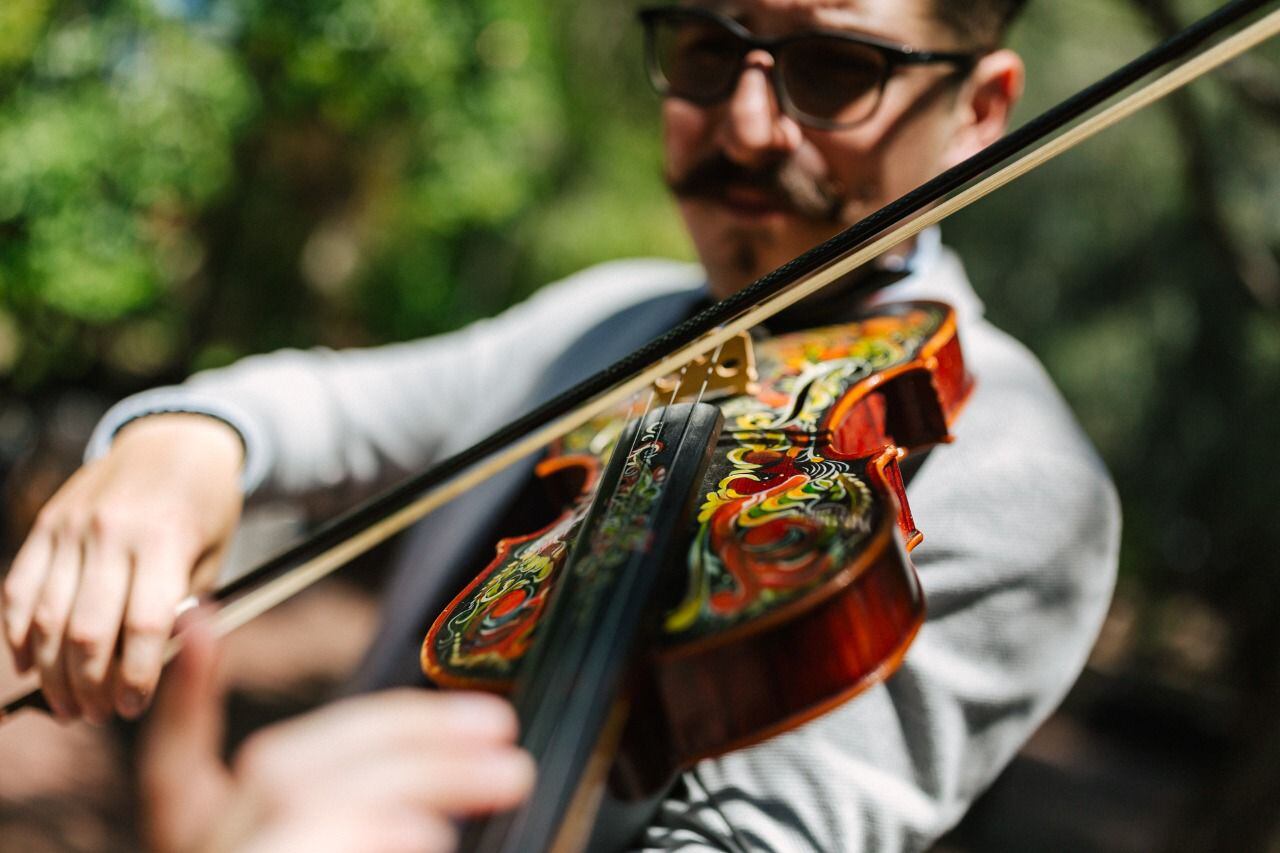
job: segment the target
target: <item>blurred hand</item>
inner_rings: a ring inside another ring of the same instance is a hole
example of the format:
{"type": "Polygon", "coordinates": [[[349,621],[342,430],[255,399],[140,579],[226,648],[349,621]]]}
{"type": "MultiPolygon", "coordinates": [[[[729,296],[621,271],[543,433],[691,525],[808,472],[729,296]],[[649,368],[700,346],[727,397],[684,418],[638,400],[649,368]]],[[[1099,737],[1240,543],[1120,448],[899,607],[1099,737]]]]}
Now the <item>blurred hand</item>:
{"type": "Polygon", "coordinates": [[[122,429],[107,455],[79,469],[42,509],[30,535],[15,558],[2,589],[5,636],[20,671],[38,668],[46,697],[55,715],[64,720],[82,715],[95,722],[106,721],[114,709],[131,718],[143,712],[153,695],[178,605],[191,588],[211,585],[243,506],[238,476],[244,452],[237,433],[221,421],[200,415],[168,414],[141,418],[122,429]]]}
{"type": "Polygon", "coordinates": [[[457,842],[449,818],[514,807],[531,790],[534,771],[529,756],[514,746],[517,724],[513,709],[503,700],[481,694],[448,694],[403,689],[344,700],[291,721],[259,731],[244,744],[229,770],[221,761],[223,698],[216,674],[215,647],[208,626],[197,618],[183,634],[184,648],[167,673],[143,740],[139,763],[147,836],[154,850],[213,853],[292,850],[323,851],[451,851],[457,842]]]}

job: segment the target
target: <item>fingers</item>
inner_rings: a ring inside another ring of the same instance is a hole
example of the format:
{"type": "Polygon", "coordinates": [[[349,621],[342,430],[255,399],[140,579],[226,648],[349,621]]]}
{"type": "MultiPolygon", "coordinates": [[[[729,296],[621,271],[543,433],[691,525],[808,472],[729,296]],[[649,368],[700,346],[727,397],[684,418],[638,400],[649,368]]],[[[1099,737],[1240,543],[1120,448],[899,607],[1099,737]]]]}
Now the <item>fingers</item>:
{"type": "MultiPolygon", "coordinates": [[[[77,514],[68,508],[81,500],[87,488],[82,469],[69,480],[40,512],[28,538],[15,558],[4,584],[4,615],[6,626],[6,638],[14,655],[16,665],[24,672],[36,665],[35,623],[37,612],[41,613],[46,628],[56,627],[59,635],[65,628],[68,611],[39,610],[47,588],[55,555],[60,545],[78,548],[77,514]]],[[[44,601],[44,607],[52,606],[53,601],[44,601]]],[[[79,565],[79,554],[73,560],[79,565]]]]}
{"type": "Polygon", "coordinates": [[[209,773],[220,780],[227,775],[220,758],[224,724],[224,688],[219,673],[219,660],[215,641],[205,615],[200,613],[187,620],[182,636],[182,649],[174,660],[148,719],[139,754],[139,773],[144,790],[155,796],[190,799],[193,779],[209,773]]]}
{"type": "Polygon", "coordinates": [[[53,536],[39,523],[15,557],[3,586],[3,614],[6,640],[13,654],[15,665],[20,672],[26,673],[34,663],[30,643],[30,629],[35,607],[44,584],[53,548],[53,536]]]}
{"type": "Polygon", "coordinates": [[[519,728],[514,711],[506,701],[484,693],[448,693],[399,689],[343,700],[306,716],[271,729],[268,737],[251,737],[237,757],[237,768],[274,784],[298,775],[326,776],[374,756],[391,757],[404,752],[434,752],[443,749],[474,749],[514,743],[519,728]]]}
{"type": "Polygon", "coordinates": [[[457,849],[457,831],[448,819],[436,814],[404,809],[371,811],[341,803],[334,803],[320,814],[307,811],[280,815],[247,838],[210,845],[214,850],[234,849],[239,853],[277,853],[284,850],[304,850],[310,853],[449,853],[457,849]]]}
{"type": "Polygon", "coordinates": [[[148,719],[138,755],[138,776],[144,804],[144,826],[152,850],[196,850],[198,839],[209,834],[218,815],[223,812],[230,795],[231,778],[220,757],[224,725],[224,692],[215,640],[205,614],[198,611],[183,619],[182,649],[170,667],[148,719]]]}
{"type": "Polygon", "coordinates": [[[287,802],[367,801],[371,807],[390,802],[457,815],[509,807],[524,797],[533,781],[532,759],[513,745],[516,733],[515,713],[505,701],[482,694],[445,694],[399,689],[343,701],[328,708],[258,733],[243,746],[235,761],[235,777],[258,791],[270,791],[287,802]]]}
{"type": "Polygon", "coordinates": [[[342,783],[350,789],[349,796],[374,802],[400,802],[409,807],[461,816],[507,809],[520,803],[532,789],[535,772],[533,760],[527,753],[512,746],[491,746],[475,749],[441,747],[435,749],[384,758],[376,763],[370,762],[345,775],[342,783]]]}
{"type": "Polygon", "coordinates": [[[113,680],[112,664],[129,589],[131,570],[129,555],[106,535],[89,538],[85,551],[85,565],[67,627],[64,642],[65,670],[74,699],[86,718],[95,723],[104,723],[113,713],[113,680]]]}
{"type": "Polygon", "coordinates": [[[83,714],[93,722],[104,722],[114,710],[134,718],[147,707],[159,676],[178,604],[186,592],[186,579],[194,562],[192,538],[168,533],[148,537],[133,558],[130,545],[141,537],[97,517],[79,525],[64,518],[52,533],[38,531],[26,542],[5,583],[5,634],[19,668],[38,667],[46,699],[57,716],[65,720],[83,714]],[[120,659],[115,658],[120,639],[120,659]]]}
{"type": "MultiPolygon", "coordinates": [[[[260,731],[240,750],[227,804],[208,822],[215,835],[202,849],[250,852],[284,850],[345,851],[449,851],[456,848],[456,834],[449,817],[510,807],[526,796],[532,785],[534,767],[528,756],[510,744],[515,732],[515,715],[503,701],[488,696],[448,696],[417,691],[392,691],[349,700],[260,731]]],[[[153,724],[179,732],[191,727],[206,729],[184,665],[169,677],[153,714],[153,724]]],[[[188,751],[180,744],[168,748],[180,776],[183,767],[200,766],[206,757],[187,758],[188,751]]],[[[184,656],[201,648],[184,634],[184,656]]],[[[163,741],[147,750],[163,748],[163,741]]]]}
{"type": "Polygon", "coordinates": [[[52,712],[59,718],[65,720],[79,716],[80,710],[73,697],[62,657],[63,640],[70,610],[79,582],[81,557],[79,543],[65,536],[57,536],[46,579],[33,615],[30,640],[35,664],[41,673],[42,689],[52,712]]]}
{"type": "Polygon", "coordinates": [[[171,635],[178,605],[186,593],[188,571],[193,562],[193,553],[176,537],[169,536],[154,542],[151,547],[137,554],[133,580],[128,596],[122,632],[123,644],[115,693],[115,706],[122,715],[131,718],[138,716],[149,704],[164,663],[165,648],[171,635]]]}
{"type": "Polygon", "coordinates": [[[514,711],[502,700],[479,694],[447,694],[400,690],[351,699],[258,733],[243,747],[235,762],[234,783],[242,813],[254,817],[234,832],[237,850],[305,849],[309,850],[448,851],[456,848],[456,834],[448,819],[515,807],[531,791],[534,778],[533,759],[512,744],[516,731],[514,711]]]}
{"type": "Polygon", "coordinates": [[[55,533],[36,532],[24,545],[4,585],[4,634],[20,671],[38,667],[45,695],[54,713],[65,720],[83,714],[93,722],[104,722],[115,709],[131,719],[145,710],[155,689],[179,604],[187,591],[187,578],[195,561],[195,537],[168,533],[150,536],[132,557],[130,543],[137,538],[114,534],[100,524],[89,534],[68,523],[55,533]]]}
{"type": "Polygon", "coordinates": [[[219,654],[208,610],[198,607],[183,617],[181,632],[181,650],[173,662],[170,675],[159,695],[151,716],[150,726],[180,737],[180,742],[198,747],[193,754],[218,755],[221,740],[223,685],[219,676],[219,654]]]}
{"type": "Polygon", "coordinates": [[[214,568],[238,521],[242,500],[238,476],[242,450],[238,435],[223,423],[201,416],[164,415],[142,419],[121,431],[108,454],[78,470],[45,506],[3,583],[4,637],[20,670],[38,667],[49,702],[66,718],[82,712],[92,720],[104,720],[113,709],[132,717],[144,710],[155,688],[178,602],[185,593],[198,557],[214,568]]]}

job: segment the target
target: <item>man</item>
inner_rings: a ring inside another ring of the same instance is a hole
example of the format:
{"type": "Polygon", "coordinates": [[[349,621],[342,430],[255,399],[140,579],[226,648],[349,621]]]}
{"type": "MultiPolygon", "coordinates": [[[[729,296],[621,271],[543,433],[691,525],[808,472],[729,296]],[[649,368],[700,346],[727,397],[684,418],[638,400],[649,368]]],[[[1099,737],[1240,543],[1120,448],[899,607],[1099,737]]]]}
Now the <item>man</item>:
{"type": "MultiPolygon", "coordinates": [[[[1000,137],[1021,90],[1023,68],[1016,54],[997,47],[1017,0],[742,0],[649,13],[651,72],[663,93],[666,174],[700,257],[702,268],[652,261],[621,262],[586,271],[491,320],[441,338],[359,353],[277,353],[125,402],[101,424],[88,463],[49,504],[4,584],[6,635],[20,665],[38,668],[58,716],[138,715],[152,695],[175,604],[223,553],[245,494],[300,494],[352,484],[365,486],[447,454],[687,316],[706,295],[725,296],[1000,137]]],[[[1057,702],[1080,669],[1109,599],[1116,561],[1119,516],[1110,482],[1041,369],[1023,349],[987,324],[957,260],[928,232],[908,251],[870,272],[884,283],[875,300],[930,297],[953,303],[977,388],[955,428],[955,443],[934,451],[911,483],[908,499],[927,538],[915,553],[931,615],[894,680],[784,737],[698,765],[667,802],[644,838],[648,846],[702,849],[919,849],[950,826],[1057,702]]],[[[507,473],[429,519],[409,537],[407,568],[392,578],[383,627],[359,679],[368,688],[412,682],[424,620],[471,569],[527,476],[527,467],[507,473]]],[[[837,290],[769,325],[775,330],[821,318],[832,323],[862,307],[837,290]]]]}

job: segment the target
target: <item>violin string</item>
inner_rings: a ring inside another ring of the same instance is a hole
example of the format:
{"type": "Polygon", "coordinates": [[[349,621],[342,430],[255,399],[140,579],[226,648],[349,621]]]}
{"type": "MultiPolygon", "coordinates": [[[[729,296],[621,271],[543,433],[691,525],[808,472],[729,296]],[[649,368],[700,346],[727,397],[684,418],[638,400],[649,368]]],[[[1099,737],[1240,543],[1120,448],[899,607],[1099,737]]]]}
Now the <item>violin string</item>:
{"type": "MultiPolygon", "coordinates": [[[[659,437],[665,429],[667,415],[678,399],[680,389],[683,385],[688,366],[681,367],[666,403],[659,407],[658,422],[655,424],[659,437]]],[[[636,422],[636,426],[628,453],[628,460],[633,457],[640,445],[640,441],[645,429],[644,423],[650,412],[647,410],[636,422]]],[[[624,497],[627,506],[616,509],[626,521],[635,510],[639,498],[640,490],[633,487],[624,497]]],[[[614,512],[616,505],[616,493],[605,512],[614,512]]],[[[656,388],[650,392],[650,403],[652,403],[656,395],[656,388]]],[[[623,477],[627,474],[624,462],[623,477]]]]}
{"type": "MultiPolygon", "coordinates": [[[[582,726],[575,715],[570,715],[576,693],[571,687],[582,683],[584,672],[584,658],[589,651],[592,631],[574,631],[569,634],[564,648],[545,652],[561,662],[546,679],[541,693],[536,696],[536,707],[528,708],[521,714],[526,741],[531,744],[542,744],[538,770],[545,778],[558,779],[564,764],[573,760],[573,751],[560,746],[563,729],[578,731],[582,726]]],[[[637,451],[645,422],[654,410],[657,399],[657,387],[650,386],[639,415],[627,419],[626,423],[635,423],[636,427],[627,442],[625,428],[602,464],[608,468],[614,454],[624,454],[623,469],[619,484],[625,476],[627,461],[637,451]]],[[[572,551],[567,555],[561,570],[561,583],[567,588],[578,584],[573,567],[575,558],[585,558],[587,554],[575,555],[572,551]]],[[[615,484],[615,493],[605,497],[604,516],[597,525],[597,529],[604,524],[609,515],[619,511],[615,484]]],[[[638,392],[623,408],[628,412],[634,410],[638,392]]],[[[590,553],[593,543],[585,538],[583,543],[590,553]]],[[[572,594],[573,590],[568,588],[562,592],[572,594]]]]}
{"type": "MultiPolygon", "coordinates": [[[[639,416],[625,421],[637,423],[637,427],[631,436],[629,444],[624,448],[625,427],[608,456],[602,463],[607,469],[614,454],[624,453],[624,460],[634,454],[638,446],[643,424],[653,410],[657,395],[657,388],[650,385],[645,403],[639,416]]],[[[580,675],[573,665],[559,667],[548,682],[544,696],[559,697],[569,695],[565,684],[576,680],[580,675]]],[[[569,638],[570,645],[559,653],[561,659],[571,663],[580,659],[584,651],[583,644],[588,641],[575,631],[569,638]]],[[[571,569],[574,559],[586,555],[576,555],[571,551],[566,557],[562,572],[561,583],[567,586],[575,584],[574,575],[571,569]]],[[[615,494],[605,497],[606,505],[602,511],[606,518],[616,508],[616,485],[615,494]]],[[[562,716],[557,709],[535,709],[543,712],[542,719],[555,721],[562,716]]],[[[639,392],[625,405],[625,410],[630,411],[639,392]]],[[[592,542],[584,540],[584,544],[589,548],[592,542]]]]}
{"type": "MultiPolygon", "coordinates": [[[[543,722],[540,726],[535,720],[530,723],[540,730],[547,726],[551,726],[547,736],[547,756],[556,751],[551,747],[560,724],[574,725],[563,711],[563,705],[569,702],[572,695],[568,685],[581,681],[583,673],[583,660],[590,648],[591,631],[570,633],[567,647],[557,654],[563,665],[557,667],[548,681],[543,697],[552,697],[556,707],[542,707],[534,711],[543,722]]],[[[654,410],[658,391],[651,384],[645,405],[639,416],[627,422],[636,425],[629,442],[624,446],[625,429],[610,454],[623,454],[623,468],[613,493],[605,498],[606,503],[596,529],[603,527],[610,516],[630,512],[638,490],[634,489],[625,497],[626,507],[620,507],[617,497],[617,487],[625,481],[627,466],[639,447],[645,422],[654,410]]],[[[568,586],[577,584],[576,576],[572,570],[573,561],[588,556],[570,553],[565,561],[561,583],[568,586]]],[[[584,538],[583,543],[590,553],[594,542],[584,538]]],[[[660,406],[658,411],[665,413],[667,406],[660,406]]],[[[678,382],[673,392],[673,399],[679,388],[678,382]]],[[[542,736],[536,732],[530,731],[531,736],[542,736]]],[[[554,772],[548,767],[544,772],[554,772]]]]}
{"type": "MultiPolygon", "coordinates": [[[[543,696],[568,696],[564,683],[577,679],[579,672],[572,666],[558,667],[550,680],[543,696]]],[[[631,437],[629,446],[624,449],[623,442],[625,427],[608,456],[601,464],[607,468],[614,454],[625,453],[628,457],[635,452],[641,430],[637,428],[631,437]]],[[[558,656],[570,662],[576,661],[582,653],[581,643],[585,642],[576,632],[570,636],[571,645],[558,656]]],[[[655,387],[650,386],[643,408],[635,422],[642,425],[653,410],[657,392],[655,387]]],[[[575,555],[570,549],[563,564],[561,583],[568,585],[575,583],[571,569],[575,555]]],[[[534,709],[535,715],[541,709],[544,719],[556,720],[561,716],[557,708],[547,715],[548,708],[534,709]]],[[[616,497],[612,495],[606,498],[605,515],[611,511],[616,497]]],[[[630,411],[641,392],[637,392],[625,405],[625,410],[630,411]]],[[[591,542],[584,542],[589,547],[591,542]]]]}
{"type": "MultiPolygon", "coordinates": [[[[612,637],[621,627],[621,621],[626,610],[626,603],[634,593],[633,588],[642,579],[634,573],[629,573],[618,579],[617,588],[602,616],[599,636],[612,637]]],[[[674,460],[687,439],[696,405],[702,402],[723,348],[722,343],[707,362],[698,392],[685,414],[679,435],[674,442],[670,457],[674,460]]],[[[594,656],[584,654],[577,676],[578,684],[593,685],[603,674],[609,663],[608,659],[601,653],[594,656]]],[[[662,407],[658,435],[665,431],[667,416],[679,398],[680,390],[684,387],[688,369],[687,365],[681,369],[666,405],[662,407]]],[[[622,521],[627,524],[635,511],[640,490],[633,487],[622,521]]],[[[658,521],[651,513],[646,520],[647,534],[658,521]]],[[[578,732],[573,725],[558,727],[560,737],[565,731],[578,732]]],[[[637,435],[643,430],[643,417],[637,427],[637,435]]]]}
{"type": "MultiPolygon", "coordinates": [[[[581,736],[600,693],[596,686],[601,667],[607,663],[602,654],[591,655],[599,637],[610,638],[616,629],[607,615],[623,609],[619,603],[629,598],[632,577],[618,578],[602,619],[597,602],[588,602],[589,629],[569,632],[566,647],[553,653],[559,663],[552,671],[539,698],[543,701],[527,718],[529,743],[542,744],[538,770],[541,777],[550,780],[568,778],[581,745],[581,736]]],[[[646,422],[655,408],[657,388],[651,385],[645,407],[638,417],[630,420],[635,426],[629,442],[618,441],[611,454],[623,454],[619,478],[595,527],[598,532],[605,527],[611,516],[622,518],[618,528],[625,533],[639,494],[638,481],[619,501],[617,489],[624,484],[644,434],[646,422]]],[[[573,560],[586,558],[597,546],[594,536],[580,540],[587,553],[570,554],[562,568],[564,593],[572,594],[578,582],[573,560]]],[[[677,397],[686,370],[682,368],[667,403],[658,407],[658,434],[662,432],[667,412],[677,397]]],[[[557,607],[557,618],[574,618],[562,607],[557,607]]]]}
{"type": "MultiPolygon", "coordinates": [[[[558,689],[562,683],[571,679],[576,688],[594,699],[597,695],[596,682],[603,678],[611,662],[603,650],[591,654],[595,649],[604,647],[592,643],[592,637],[612,637],[621,629],[628,602],[635,593],[634,588],[642,579],[635,573],[626,573],[616,580],[610,599],[598,613],[599,631],[574,632],[578,641],[569,660],[574,665],[558,668],[554,691],[550,695],[569,701],[569,696],[558,689]]],[[[556,713],[546,715],[552,722],[541,771],[547,778],[558,779],[573,759],[584,722],[558,709],[556,713]],[[566,746],[559,746],[567,735],[572,738],[566,746]]],[[[675,440],[669,457],[676,458],[688,435],[695,407],[704,397],[723,348],[721,343],[706,364],[699,390],[684,417],[679,436],[675,440]]],[[[657,429],[659,437],[665,432],[668,414],[679,399],[688,374],[688,364],[681,368],[665,405],[661,407],[657,429]]],[[[637,508],[641,490],[634,487],[624,499],[625,506],[617,510],[622,519],[621,528],[626,531],[637,508]]],[[[648,410],[638,420],[628,456],[635,454],[648,414],[648,410]]],[[[651,512],[646,519],[646,534],[652,531],[657,519],[651,512]]],[[[616,501],[611,501],[608,512],[613,512],[616,501]]],[[[650,393],[650,405],[655,396],[650,393]]]]}
{"type": "MultiPolygon", "coordinates": [[[[723,350],[729,339],[725,339],[719,343],[708,361],[707,369],[704,375],[702,384],[694,402],[695,404],[702,402],[709,385],[712,374],[719,363],[719,359],[723,350]]],[[[739,368],[745,370],[745,367],[739,368]]]]}
{"type": "MultiPolygon", "coordinates": [[[[574,686],[579,697],[586,697],[586,706],[569,704],[577,710],[576,714],[561,713],[556,715],[539,771],[541,778],[555,780],[563,778],[572,770],[571,763],[582,746],[582,735],[586,726],[586,717],[595,703],[601,701],[601,691],[596,688],[608,671],[611,661],[605,644],[591,644],[584,649],[581,657],[574,657],[574,686]]],[[[601,611],[597,611],[596,630],[579,632],[584,643],[592,637],[613,638],[623,626],[622,621],[628,610],[627,604],[636,593],[635,588],[643,578],[641,572],[629,572],[623,571],[610,590],[610,597],[601,611]]],[[[686,417],[685,431],[692,412],[692,407],[686,417]]],[[[649,521],[650,526],[656,521],[651,514],[649,521]]],[[[612,697],[603,697],[609,701],[617,701],[612,697]]],[[[667,406],[662,412],[665,419],[667,406]]]]}

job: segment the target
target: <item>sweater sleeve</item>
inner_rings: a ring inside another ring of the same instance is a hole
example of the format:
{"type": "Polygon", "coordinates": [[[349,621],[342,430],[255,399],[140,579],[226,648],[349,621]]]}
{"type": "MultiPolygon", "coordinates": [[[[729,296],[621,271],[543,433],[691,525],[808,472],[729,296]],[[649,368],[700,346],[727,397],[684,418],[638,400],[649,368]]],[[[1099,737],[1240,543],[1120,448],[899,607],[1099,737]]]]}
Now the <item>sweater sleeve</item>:
{"type": "Polygon", "coordinates": [[[305,496],[337,489],[363,491],[463,447],[505,423],[525,403],[528,390],[567,344],[610,314],[646,296],[697,285],[702,279],[699,268],[674,262],[637,260],[602,264],[550,286],[498,316],[442,336],[376,348],[335,351],[327,349],[288,350],[247,358],[229,367],[197,374],[182,385],[151,390],[122,401],[110,410],[96,428],[86,453],[88,457],[104,454],[117,430],[136,418],[162,412],[195,412],[223,420],[238,431],[247,450],[242,482],[247,495],[305,496]]]}
{"type": "Polygon", "coordinates": [[[954,429],[955,443],[935,449],[907,490],[914,515],[926,538],[913,554],[925,592],[927,620],[896,675],[832,712],[761,745],[700,763],[683,787],[690,793],[668,801],[643,840],[645,850],[899,851],[923,849],[955,823],[1062,698],[1083,667],[1110,600],[1118,557],[1119,508],[1109,477],[1041,368],[1017,343],[981,323],[963,343],[979,384],[954,429]]]}

